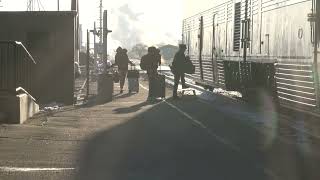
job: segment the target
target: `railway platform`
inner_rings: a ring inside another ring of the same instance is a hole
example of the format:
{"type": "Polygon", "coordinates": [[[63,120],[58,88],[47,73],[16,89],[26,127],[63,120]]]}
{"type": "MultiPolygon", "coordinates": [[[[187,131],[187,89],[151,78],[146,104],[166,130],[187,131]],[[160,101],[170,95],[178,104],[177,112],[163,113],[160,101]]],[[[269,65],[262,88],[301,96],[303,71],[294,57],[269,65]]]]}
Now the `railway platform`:
{"type": "MultiPolygon", "coordinates": [[[[94,92],[87,104],[81,104],[74,106],[69,106],[43,111],[22,125],[0,125],[0,179],[101,179],[117,180],[154,179],[165,180],[223,179],[227,180],[242,179],[272,180],[281,179],[299,180],[318,179],[320,174],[318,170],[320,157],[319,152],[320,146],[319,139],[303,131],[298,131],[295,127],[303,128],[303,122],[294,127],[282,120],[281,116],[272,110],[272,105],[266,104],[264,108],[257,108],[224,96],[203,91],[196,90],[196,95],[185,95],[182,99],[175,101],[171,99],[172,90],[169,85],[166,90],[166,99],[151,103],[146,102],[148,87],[147,81],[140,78],[140,90],[138,94],[119,93],[119,86],[115,84],[114,100],[110,102],[97,104],[94,100],[94,92]]],[[[93,82],[90,87],[93,93],[96,87],[93,82]]]]}

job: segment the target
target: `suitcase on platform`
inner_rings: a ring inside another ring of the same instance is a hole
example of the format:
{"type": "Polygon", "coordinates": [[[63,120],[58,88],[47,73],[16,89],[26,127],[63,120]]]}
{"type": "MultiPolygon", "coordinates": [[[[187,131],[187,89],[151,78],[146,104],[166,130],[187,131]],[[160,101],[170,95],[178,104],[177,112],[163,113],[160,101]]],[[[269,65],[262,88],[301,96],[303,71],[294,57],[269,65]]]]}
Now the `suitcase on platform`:
{"type": "Polygon", "coordinates": [[[97,91],[96,101],[100,103],[104,103],[107,102],[112,101],[114,88],[113,77],[113,75],[111,74],[98,74],[97,91]]]}
{"type": "Polygon", "coordinates": [[[127,77],[128,81],[128,89],[129,93],[135,92],[139,92],[139,72],[140,71],[136,70],[135,66],[131,66],[131,69],[129,70],[128,71],[127,77]]]}
{"type": "Polygon", "coordinates": [[[154,96],[157,97],[165,98],[165,75],[161,74],[158,74],[157,78],[156,79],[157,82],[155,84],[156,87],[154,89],[155,93],[154,91],[154,96]]]}

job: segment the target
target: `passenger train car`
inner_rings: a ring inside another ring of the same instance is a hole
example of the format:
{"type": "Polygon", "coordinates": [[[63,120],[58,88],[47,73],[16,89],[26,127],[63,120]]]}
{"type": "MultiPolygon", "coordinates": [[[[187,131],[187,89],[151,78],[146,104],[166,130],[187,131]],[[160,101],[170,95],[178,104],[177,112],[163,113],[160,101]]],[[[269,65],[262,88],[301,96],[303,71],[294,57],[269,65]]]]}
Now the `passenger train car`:
{"type": "Polygon", "coordinates": [[[319,84],[318,63],[320,28],[318,29],[320,9],[320,3],[315,0],[230,0],[226,2],[205,11],[183,20],[182,39],[187,46],[187,50],[186,54],[190,57],[196,67],[196,74],[189,75],[199,84],[207,88],[212,89],[218,87],[230,90],[241,92],[245,99],[256,98],[254,95],[263,92],[274,99],[281,104],[293,106],[300,108],[315,109],[319,108],[319,84]]]}

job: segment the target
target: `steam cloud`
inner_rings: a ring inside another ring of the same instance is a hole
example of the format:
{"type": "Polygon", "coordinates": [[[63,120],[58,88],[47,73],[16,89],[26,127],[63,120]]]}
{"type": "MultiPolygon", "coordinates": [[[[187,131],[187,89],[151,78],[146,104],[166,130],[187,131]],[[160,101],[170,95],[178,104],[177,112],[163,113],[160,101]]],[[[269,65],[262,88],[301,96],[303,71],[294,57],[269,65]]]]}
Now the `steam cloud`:
{"type": "Polygon", "coordinates": [[[116,14],[117,20],[117,24],[111,36],[113,40],[119,41],[122,46],[126,48],[130,48],[136,44],[140,42],[142,42],[142,38],[143,32],[140,27],[137,26],[137,21],[138,23],[139,17],[144,13],[136,13],[131,9],[130,8],[128,4],[126,4],[117,9],[119,10],[117,11],[112,11],[116,14]]]}
{"type": "MultiPolygon", "coordinates": [[[[159,17],[159,14],[150,14],[138,12],[133,9],[129,4],[125,4],[115,9],[111,9],[110,19],[113,23],[110,24],[110,28],[113,31],[110,35],[109,53],[112,57],[116,48],[120,46],[129,50],[135,45],[140,43],[145,44],[148,46],[152,45],[156,45],[177,44],[177,38],[175,34],[167,31],[171,28],[178,29],[179,27],[170,26],[166,23],[167,19],[159,17]],[[154,20],[151,18],[155,18],[154,20]]],[[[149,13],[151,12],[145,11],[149,13]]]]}

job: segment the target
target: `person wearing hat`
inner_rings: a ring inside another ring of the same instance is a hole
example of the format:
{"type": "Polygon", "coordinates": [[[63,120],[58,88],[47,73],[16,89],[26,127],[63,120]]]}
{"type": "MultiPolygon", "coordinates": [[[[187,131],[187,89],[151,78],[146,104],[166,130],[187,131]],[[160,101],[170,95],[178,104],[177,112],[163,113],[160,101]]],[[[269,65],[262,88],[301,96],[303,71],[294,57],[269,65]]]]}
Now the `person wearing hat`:
{"type": "Polygon", "coordinates": [[[177,91],[180,79],[181,79],[182,87],[183,88],[187,88],[189,87],[185,84],[184,71],[184,66],[186,62],[186,58],[185,53],[184,55],[186,49],[186,45],[184,44],[179,44],[179,49],[177,53],[175,55],[172,63],[172,67],[174,76],[174,80],[173,97],[174,99],[178,99],[177,91]]]}
{"type": "Polygon", "coordinates": [[[120,93],[123,93],[123,88],[128,71],[128,64],[134,65],[129,59],[127,54],[127,50],[120,47],[118,47],[116,51],[115,60],[115,65],[119,66],[118,67],[118,70],[120,78],[120,93]]]}
{"type": "Polygon", "coordinates": [[[157,83],[156,79],[158,74],[157,75],[157,70],[159,61],[157,55],[157,49],[154,47],[152,46],[148,48],[148,52],[146,55],[142,56],[141,61],[145,62],[146,64],[146,69],[148,77],[149,83],[148,100],[152,100],[155,98],[154,95],[155,89],[154,91],[155,86],[156,88],[155,83],[157,83]]]}

